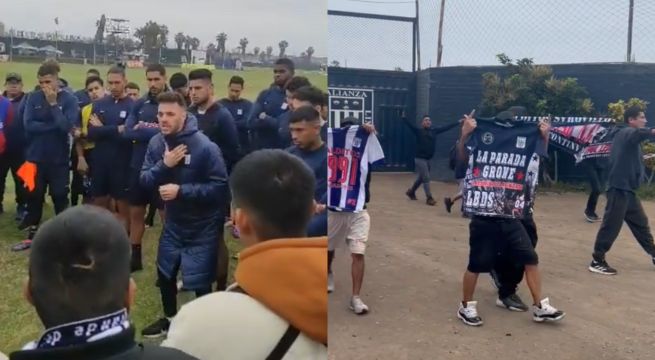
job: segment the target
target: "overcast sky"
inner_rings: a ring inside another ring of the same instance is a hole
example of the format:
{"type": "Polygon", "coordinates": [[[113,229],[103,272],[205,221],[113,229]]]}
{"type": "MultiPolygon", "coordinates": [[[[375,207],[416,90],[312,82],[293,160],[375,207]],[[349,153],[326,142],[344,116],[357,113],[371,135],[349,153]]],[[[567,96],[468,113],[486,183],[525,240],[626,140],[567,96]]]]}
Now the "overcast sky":
{"type": "MultiPolygon", "coordinates": [[[[498,65],[495,55],[504,52],[512,58],[532,57],[538,63],[622,62],[626,59],[629,0],[446,0],[443,31],[443,66],[468,65],[498,65]]],[[[368,68],[389,69],[400,67],[405,70],[411,69],[412,43],[412,23],[404,23],[330,16],[328,20],[328,49],[330,61],[339,61],[341,66],[368,68]]],[[[655,25],[655,0],[636,0],[634,10],[633,53],[636,62],[655,62],[655,25]]],[[[419,0],[420,17],[421,57],[423,68],[436,65],[438,23],[440,0],[419,0]]],[[[415,13],[414,0],[328,0],[328,9],[413,17],[415,13]]]]}
{"type": "Polygon", "coordinates": [[[12,1],[6,0],[0,12],[0,21],[4,22],[7,30],[11,28],[40,32],[55,31],[54,17],[59,17],[59,32],[66,34],[94,37],[95,31],[95,21],[104,13],[108,17],[129,19],[133,29],[141,26],[150,20],[165,24],[169,27],[169,47],[175,46],[173,39],[175,34],[180,31],[200,39],[204,48],[209,42],[215,42],[216,33],[224,32],[228,34],[228,48],[238,47],[239,38],[246,37],[250,40],[248,48],[273,46],[276,53],[280,40],[287,40],[289,44],[288,53],[298,55],[310,46],[314,47],[316,56],[326,56],[326,35],[327,21],[325,0],[185,0],[26,0],[12,1]]]}

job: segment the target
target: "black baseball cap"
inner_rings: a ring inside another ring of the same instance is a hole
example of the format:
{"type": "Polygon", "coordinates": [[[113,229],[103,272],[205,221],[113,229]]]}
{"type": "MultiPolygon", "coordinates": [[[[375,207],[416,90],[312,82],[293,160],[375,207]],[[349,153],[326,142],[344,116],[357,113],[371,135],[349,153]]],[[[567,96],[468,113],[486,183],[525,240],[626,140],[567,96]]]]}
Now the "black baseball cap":
{"type": "Polygon", "coordinates": [[[6,82],[13,81],[22,82],[22,77],[20,74],[13,72],[12,73],[8,73],[6,76],[6,82]]]}

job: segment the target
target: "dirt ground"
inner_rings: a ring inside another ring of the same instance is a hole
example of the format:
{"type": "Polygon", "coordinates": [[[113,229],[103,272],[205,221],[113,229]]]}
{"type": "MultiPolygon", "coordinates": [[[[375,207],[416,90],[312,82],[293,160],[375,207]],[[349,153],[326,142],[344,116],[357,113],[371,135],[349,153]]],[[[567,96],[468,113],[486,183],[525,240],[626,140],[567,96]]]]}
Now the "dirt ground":
{"type": "MultiPolygon", "coordinates": [[[[543,292],[553,304],[568,314],[560,323],[540,324],[533,322],[530,313],[511,312],[495,306],[495,291],[487,274],[480,276],[475,296],[480,314],[486,323],[480,328],[467,327],[455,316],[461,296],[461,278],[467,264],[468,248],[468,221],[460,216],[459,209],[448,215],[440,200],[457,189],[455,184],[432,183],[432,191],[440,206],[433,208],[425,205],[421,188],[418,193],[419,201],[412,202],[403,195],[413,178],[409,175],[373,174],[370,210],[372,222],[362,297],[372,312],[359,318],[348,310],[351,288],[349,255],[345,246],[338,250],[334,264],[336,291],[329,295],[329,359],[519,359],[524,360],[653,359],[655,355],[655,268],[625,225],[607,258],[609,263],[619,271],[618,276],[608,277],[590,273],[587,269],[599,223],[589,224],[581,216],[587,199],[583,193],[540,193],[536,200],[535,218],[539,233],[538,251],[543,279],[543,292]]],[[[645,202],[644,207],[651,220],[655,217],[655,203],[645,202]]],[[[518,292],[527,304],[530,299],[527,287],[523,282],[518,292]]],[[[602,213],[605,198],[601,198],[598,212],[602,213]]]]}

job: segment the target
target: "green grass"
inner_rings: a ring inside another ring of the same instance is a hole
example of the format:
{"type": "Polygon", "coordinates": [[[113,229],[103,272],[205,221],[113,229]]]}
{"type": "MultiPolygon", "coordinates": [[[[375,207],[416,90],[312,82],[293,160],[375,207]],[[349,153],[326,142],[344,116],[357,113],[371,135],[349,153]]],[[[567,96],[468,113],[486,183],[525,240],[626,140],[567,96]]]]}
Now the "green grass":
{"type": "MultiPolygon", "coordinates": [[[[216,96],[220,98],[227,96],[227,85],[231,76],[238,75],[244,78],[245,86],[243,97],[250,99],[255,99],[260,91],[270,86],[272,79],[272,70],[263,68],[248,68],[244,71],[218,70],[213,71],[216,96]]],[[[104,79],[109,66],[100,65],[96,66],[91,65],[67,64],[61,64],[62,71],[60,76],[68,81],[70,86],[76,90],[83,89],[86,71],[92,68],[98,69],[104,79]]],[[[0,78],[3,83],[7,73],[16,72],[22,74],[25,90],[32,90],[37,83],[37,72],[39,64],[29,63],[0,63],[0,78]]],[[[298,71],[297,75],[306,76],[312,84],[323,89],[327,89],[327,77],[324,73],[304,71],[298,71]]],[[[128,80],[137,83],[141,88],[142,93],[146,92],[145,77],[145,69],[127,69],[128,80]]],[[[167,76],[177,72],[182,72],[188,74],[188,70],[177,68],[167,67],[167,76]]]]}
{"type": "MultiPolygon", "coordinates": [[[[13,192],[13,182],[9,176],[4,201],[5,213],[0,216],[0,352],[7,353],[20,349],[26,342],[36,339],[43,330],[34,310],[24,299],[22,290],[27,277],[27,261],[29,252],[15,253],[10,252],[10,246],[24,237],[25,233],[17,230],[14,220],[15,208],[13,192]]],[[[161,227],[158,225],[146,231],[143,242],[144,270],[133,275],[138,287],[135,305],[131,311],[131,318],[138,331],[161,316],[161,304],[158,290],[155,286],[156,274],[155,264],[157,243],[161,227]]],[[[272,71],[268,69],[248,69],[242,72],[214,70],[214,80],[217,96],[221,97],[225,96],[228,80],[234,73],[244,77],[246,84],[244,96],[251,99],[255,98],[261,90],[268,87],[272,80],[272,71]]],[[[38,64],[16,63],[0,63],[0,79],[4,80],[6,73],[17,72],[22,75],[26,90],[35,87],[38,64]]],[[[62,64],[62,77],[66,79],[74,89],[82,88],[86,70],[93,67],[105,73],[108,66],[89,66],[62,64]]],[[[307,76],[312,83],[322,89],[327,89],[327,76],[316,72],[299,72],[298,75],[307,76]]],[[[143,69],[128,69],[128,77],[130,81],[135,81],[144,89],[145,74],[143,69]]],[[[228,247],[232,256],[239,251],[239,243],[226,234],[228,247]]],[[[44,220],[50,218],[53,213],[49,198],[44,209],[44,220]]],[[[190,293],[180,294],[180,304],[193,298],[190,293]]],[[[230,278],[237,263],[231,255],[230,278]]],[[[182,69],[167,68],[169,75],[182,69]]]]}
{"type": "MultiPolygon", "coordinates": [[[[5,213],[0,216],[0,292],[1,296],[0,305],[0,336],[0,352],[7,353],[20,349],[26,342],[37,339],[43,329],[35,311],[23,297],[23,287],[27,278],[27,263],[29,252],[14,253],[10,251],[10,246],[24,238],[25,233],[17,230],[14,219],[15,211],[15,204],[13,196],[13,182],[9,176],[7,180],[7,189],[4,203],[5,213]]],[[[151,322],[159,318],[162,314],[159,292],[155,286],[156,276],[156,252],[161,226],[157,223],[155,227],[147,229],[143,241],[143,257],[144,270],[133,274],[137,287],[136,303],[131,310],[131,318],[137,329],[141,330],[151,322]]],[[[237,263],[234,257],[240,249],[240,244],[230,236],[229,231],[226,233],[231,262],[230,267],[230,280],[237,263]]],[[[183,293],[179,295],[179,305],[194,299],[193,293],[183,293]]],[[[44,209],[44,220],[49,218],[53,215],[52,206],[47,202],[44,209]]]]}

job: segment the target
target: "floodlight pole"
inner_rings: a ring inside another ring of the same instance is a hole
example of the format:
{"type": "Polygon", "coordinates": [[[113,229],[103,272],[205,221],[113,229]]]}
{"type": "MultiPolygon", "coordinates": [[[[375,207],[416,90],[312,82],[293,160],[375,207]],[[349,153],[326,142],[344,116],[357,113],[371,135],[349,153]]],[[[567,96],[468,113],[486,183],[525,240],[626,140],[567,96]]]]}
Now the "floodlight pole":
{"type": "Polygon", "coordinates": [[[629,0],[629,10],[628,29],[627,50],[627,56],[626,60],[628,63],[632,62],[632,42],[633,24],[634,2],[634,0],[629,0]]]}
{"type": "Polygon", "coordinates": [[[415,40],[414,38],[415,43],[416,55],[416,64],[417,70],[421,71],[421,66],[420,43],[420,37],[419,16],[420,12],[419,11],[419,0],[415,0],[415,8],[416,12],[415,17],[414,28],[415,40]]]}
{"type": "Polygon", "coordinates": [[[442,56],[443,48],[442,44],[443,26],[444,16],[445,0],[441,0],[440,14],[438,32],[438,46],[437,63],[437,67],[441,67],[442,56]]]}

